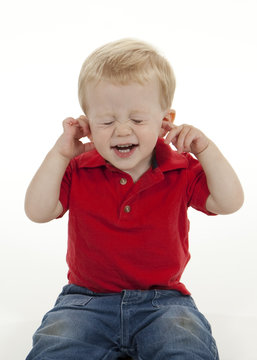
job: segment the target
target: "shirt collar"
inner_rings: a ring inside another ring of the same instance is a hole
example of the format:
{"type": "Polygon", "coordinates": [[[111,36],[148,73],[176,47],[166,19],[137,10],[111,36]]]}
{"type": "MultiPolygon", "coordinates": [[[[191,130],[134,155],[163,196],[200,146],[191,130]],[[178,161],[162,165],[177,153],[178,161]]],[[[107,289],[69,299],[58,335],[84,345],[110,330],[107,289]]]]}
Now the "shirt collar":
{"type": "Polygon", "coordinates": [[[157,166],[159,167],[162,172],[184,168],[188,168],[188,161],[185,155],[173,150],[169,145],[165,143],[163,138],[159,138],[156,145],[155,150],[155,154],[157,166]]]}
{"type": "Polygon", "coordinates": [[[86,152],[78,156],[76,160],[77,160],[78,166],[80,168],[94,168],[104,166],[106,166],[106,162],[104,158],[98,153],[96,149],[93,149],[93,150],[86,152]]]}
{"type": "MultiPolygon", "coordinates": [[[[188,161],[186,157],[182,154],[180,154],[173,150],[169,145],[164,143],[164,138],[159,138],[156,145],[154,153],[153,164],[153,169],[159,167],[162,172],[164,172],[177,169],[186,168],[188,167],[188,161]]],[[[95,168],[103,166],[111,167],[102,156],[94,149],[88,152],[83,153],[76,158],[77,162],[79,168],[95,168]]]]}

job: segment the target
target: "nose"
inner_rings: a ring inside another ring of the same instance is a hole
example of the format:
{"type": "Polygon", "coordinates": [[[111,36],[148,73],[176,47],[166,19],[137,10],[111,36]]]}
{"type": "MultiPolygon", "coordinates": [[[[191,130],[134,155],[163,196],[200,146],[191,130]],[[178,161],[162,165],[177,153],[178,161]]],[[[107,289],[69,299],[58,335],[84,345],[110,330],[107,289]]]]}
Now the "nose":
{"type": "Polygon", "coordinates": [[[132,131],[132,130],[129,123],[127,121],[121,122],[117,121],[116,123],[115,130],[115,135],[118,136],[122,137],[126,136],[131,135],[132,131]]]}

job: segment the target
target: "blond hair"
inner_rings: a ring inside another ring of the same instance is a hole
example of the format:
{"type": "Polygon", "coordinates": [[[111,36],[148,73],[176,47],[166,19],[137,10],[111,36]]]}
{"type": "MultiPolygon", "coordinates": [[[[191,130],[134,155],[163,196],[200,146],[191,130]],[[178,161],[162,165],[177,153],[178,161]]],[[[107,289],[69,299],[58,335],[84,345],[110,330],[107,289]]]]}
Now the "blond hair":
{"type": "Polygon", "coordinates": [[[78,88],[79,103],[86,114],[86,85],[91,81],[98,82],[102,80],[106,80],[123,85],[133,82],[137,82],[143,85],[152,78],[153,74],[156,75],[160,85],[160,103],[163,110],[169,109],[172,103],[175,89],[175,77],[172,69],[168,61],[161,55],[150,45],[142,41],[131,39],[123,39],[109,43],[95,50],[85,61],[82,66],[79,77],[78,88]]]}

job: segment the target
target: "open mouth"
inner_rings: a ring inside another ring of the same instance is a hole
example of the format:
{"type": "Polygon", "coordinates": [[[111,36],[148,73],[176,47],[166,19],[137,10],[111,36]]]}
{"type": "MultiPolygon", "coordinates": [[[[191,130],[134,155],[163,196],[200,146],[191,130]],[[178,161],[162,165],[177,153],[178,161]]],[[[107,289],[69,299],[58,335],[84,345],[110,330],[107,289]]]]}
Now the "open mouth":
{"type": "Polygon", "coordinates": [[[121,153],[127,153],[131,152],[134,148],[138,146],[139,145],[131,144],[127,144],[123,145],[118,145],[111,148],[113,148],[120,152],[121,153]]]}
{"type": "Polygon", "coordinates": [[[127,158],[131,156],[134,152],[135,150],[138,146],[138,144],[122,144],[114,146],[111,147],[114,151],[117,156],[121,158],[127,158]]]}

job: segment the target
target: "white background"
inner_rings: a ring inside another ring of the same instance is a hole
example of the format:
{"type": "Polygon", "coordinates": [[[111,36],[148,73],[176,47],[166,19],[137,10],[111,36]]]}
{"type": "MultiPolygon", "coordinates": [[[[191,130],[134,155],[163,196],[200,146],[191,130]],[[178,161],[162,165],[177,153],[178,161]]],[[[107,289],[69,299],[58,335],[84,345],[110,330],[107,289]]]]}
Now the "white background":
{"type": "Polygon", "coordinates": [[[191,229],[190,236],[190,247],[192,258],[183,277],[198,306],[211,322],[222,360],[257,360],[256,331],[257,316],[256,211],[256,185],[257,163],[256,153],[257,35],[257,2],[249,0],[157,0],[102,1],[62,0],[10,0],[0,2],[1,72],[0,91],[1,111],[0,128],[1,165],[0,208],[0,273],[1,279],[0,302],[0,358],[7,360],[24,359],[31,346],[31,337],[44,315],[52,306],[66,279],[67,268],[65,261],[67,234],[67,217],[47,224],[34,224],[26,218],[23,208],[25,191],[34,173],[62,131],[62,120],[68,116],[77,116],[81,114],[77,98],[77,80],[81,65],[88,54],[101,44],[125,37],[135,37],[152,43],[169,59],[176,73],[177,88],[173,106],[177,112],[176,124],[189,123],[201,129],[217,144],[237,171],[245,190],[245,205],[236,215],[209,217],[190,210],[191,229]]]}

